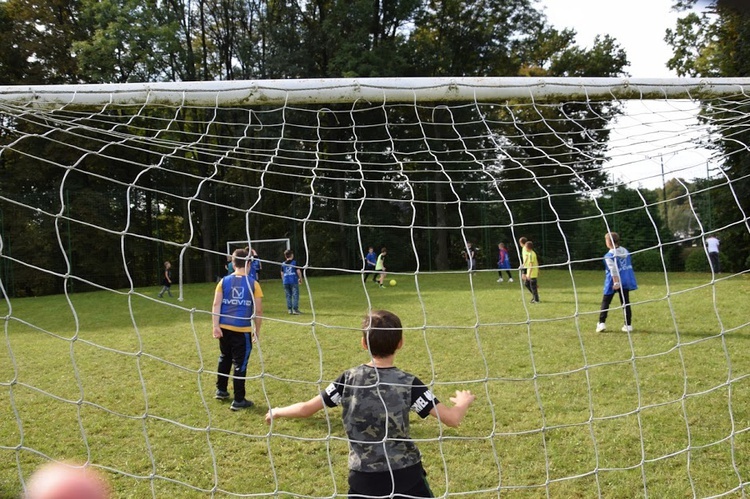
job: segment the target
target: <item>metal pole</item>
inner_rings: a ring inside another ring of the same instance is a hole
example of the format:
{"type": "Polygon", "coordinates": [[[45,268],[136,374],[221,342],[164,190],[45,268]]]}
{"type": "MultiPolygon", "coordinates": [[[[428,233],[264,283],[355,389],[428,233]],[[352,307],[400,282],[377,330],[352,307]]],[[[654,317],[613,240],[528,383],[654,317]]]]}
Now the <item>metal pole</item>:
{"type": "Polygon", "coordinates": [[[665,177],[663,156],[660,156],[661,167],[662,185],[662,190],[664,202],[665,224],[666,227],[669,231],[669,213],[667,201],[666,188],[665,177]]]}

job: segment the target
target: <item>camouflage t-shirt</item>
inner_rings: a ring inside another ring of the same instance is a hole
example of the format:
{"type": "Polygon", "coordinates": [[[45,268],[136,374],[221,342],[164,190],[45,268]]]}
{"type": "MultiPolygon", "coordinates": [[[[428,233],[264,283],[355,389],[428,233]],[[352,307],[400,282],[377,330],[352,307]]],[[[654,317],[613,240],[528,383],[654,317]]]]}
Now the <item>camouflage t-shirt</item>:
{"type": "Polygon", "coordinates": [[[409,435],[409,411],[413,410],[422,418],[427,417],[438,401],[429,389],[418,378],[395,367],[377,368],[366,365],[360,365],[345,372],[321,393],[324,402],[328,407],[343,406],[342,419],[350,442],[349,469],[364,472],[385,472],[413,466],[421,461],[421,454],[409,435]]]}

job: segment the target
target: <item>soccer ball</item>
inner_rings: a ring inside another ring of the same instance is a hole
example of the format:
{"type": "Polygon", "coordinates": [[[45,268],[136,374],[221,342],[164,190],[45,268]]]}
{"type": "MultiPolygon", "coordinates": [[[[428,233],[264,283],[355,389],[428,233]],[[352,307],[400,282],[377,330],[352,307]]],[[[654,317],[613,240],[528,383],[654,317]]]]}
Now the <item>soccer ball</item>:
{"type": "Polygon", "coordinates": [[[391,279],[389,284],[391,285],[389,286],[396,286],[397,282],[395,279],[391,279]]]}

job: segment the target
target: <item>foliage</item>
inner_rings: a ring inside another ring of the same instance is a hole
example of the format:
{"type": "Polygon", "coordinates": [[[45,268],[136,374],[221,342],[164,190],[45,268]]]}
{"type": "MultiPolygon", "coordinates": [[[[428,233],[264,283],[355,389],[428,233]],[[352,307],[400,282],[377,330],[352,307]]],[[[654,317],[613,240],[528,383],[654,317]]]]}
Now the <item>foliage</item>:
{"type": "Polygon", "coordinates": [[[79,2],[75,0],[7,0],[0,3],[0,41],[3,48],[0,52],[0,84],[42,84],[77,83],[81,75],[77,60],[70,51],[73,42],[86,38],[85,29],[79,21],[79,2]]]}
{"type": "Polygon", "coordinates": [[[122,83],[169,79],[172,74],[170,67],[170,54],[174,54],[177,48],[175,34],[179,31],[177,22],[162,6],[163,2],[135,0],[82,0],[80,22],[89,29],[88,38],[73,43],[72,48],[80,62],[82,71],[93,81],[122,83]]]}
{"type": "Polygon", "coordinates": [[[697,247],[686,249],[685,264],[685,270],[689,272],[710,272],[711,270],[707,254],[703,248],[697,247]]]}
{"type": "MultiPolygon", "coordinates": [[[[684,257],[685,263],[685,270],[689,272],[712,272],[707,254],[704,248],[697,246],[695,247],[686,248],[684,257]]],[[[736,266],[734,266],[725,253],[720,252],[719,257],[720,267],[722,271],[735,271],[736,266]]]]}
{"type": "MultiPolygon", "coordinates": [[[[247,119],[277,119],[278,110],[223,110],[211,121],[201,109],[182,109],[176,119],[166,110],[152,109],[125,125],[114,110],[101,114],[101,120],[133,135],[121,144],[101,144],[101,153],[78,159],[64,138],[41,146],[59,167],[45,166],[50,176],[31,193],[13,187],[36,167],[26,154],[4,153],[3,185],[0,192],[21,205],[36,206],[34,196],[59,201],[49,207],[41,233],[26,229],[36,215],[3,205],[9,244],[17,252],[53,244],[44,267],[65,274],[68,269],[88,283],[114,287],[152,282],[164,259],[175,259],[183,243],[206,251],[186,251],[181,271],[188,282],[214,279],[222,265],[223,240],[289,235],[303,259],[301,215],[337,222],[317,224],[311,249],[321,267],[359,268],[362,249],[340,242],[361,239],[363,244],[419,249],[392,253],[393,268],[447,269],[463,265],[455,251],[468,237],[486,248],[495,248],[498,240],[514,241],[523,232],[539,241],[540,255],[549,263],[567,262],[570,245],[579,244],[586,224],[567,223],[563,233],[555,222],[573,220],[590,211],[590,202],[579,199],[579,193],[608,185],[602,170],[610,123],[620,112],[618,104],[589,102],[530,106],[497,106],[480,110],[471,104],[446,111],[440,102],[420,109],[417,123],[412,109],[389,109],[388,122],[397,126],[360,128],[354,137],[351,105],[331,106],[328,113],[285,111],[284,148],[289,156],[282,161],[267,152],[280,147],[271,128],[246,128],[247,119]],[[405,142],[426,132],[429,153],[391,157],[384,145],[388,139],[405,142]],[[55,216],[66,209],[74,220],[89,219],[109,232],[102,236],[85,224],[70,224],[55,216]],[[375,227],[384,216],[400,228],[384,236],[357,227],[375,227]],[[303,134],[319,121],[323,127],[323,151],[303,134]],[[163,142],[145,140],[158,133],[161,140],[189,143],[202,136],[200,148],[162,146],[163,142]],[[292,172],[321,165],[315,186],[292,172]],[[362,187],[386,202],[367,201],[367,211],[359,212],[362,187]],[[258,153],[230,154],[239,136],[258,153]],[[138,241],[122,245],[118,235],[126,223],[138,241]],[[485,165],[481,171],[459,178],[466,161],[485,165]],[[569,152],[563,163],[547,161],[563,147],[569,152]],[[60,194],[61,178],[72,164],[79,170],[68,177],[60,194]],[[267,165],[274,174],[263,175],[260,168],[244,168],[244,164],[267,165]],[[420,180],[406,190],[400,181],[403,175],[420,180]],[[314,193],[309,205],[290,193],[314,193]],[[423,203],[411,212],[407,201],[412,195],[423,203]],[[509,202],[518,215],[512,228],[509,202]],[[237,187],[262,185],[265,192],[237,187]],[[174,120],[168,130],[161,130],[164,120],[174,120]],[[468,201],[460,206],[452,203],[455,196],[468,201]],[[538,204],[521,202],[526,199],[546,199],[538,204]],[[466,146],[477,152],[475,156],[464,153],[466,146]],[[456,230],[467,223],[477,229],[456,230]],[[109,176],[106,168],[120,168],[109,176]]],[[[627,55],[612,37],[597,37],[590,49],[577,47],[573,30],[556,31],[531,0],[436,1],[400,0],[392,2],[351,1],[201,0],[138,1],[119,0],[63,2],[43,12],[41,33],[26,33],[37,12],[27,0],[10,0],[0,5],[0,23],[6,26],[14,49],[0,55],[0,76],[11,82],[85,81],[93,83],[308,77],[486,75],[611,76],[623,74],[627,55]],[[44,63],[11,67],[15,57],[44,63]]],[[[382,123],[382,110],[361,102],[357,122],[382,123]]],[[[32,283],[33,264],[25,261],[14,274],[19,281],[32,283]]],[[[59,289],[59,284],[48,276],[48,284],[36,284],[34,294],[59,289]]],[[[34,130],[20,122],[7,127],[10,133],[34,130]]],[[[74,145],[102,138],[93,133],[70,141],[74,145]]],[[[34,140],[25,139],[15,146],[21,151],[36,147],[34,140]]]]}
{"type": "MultiPolygon", "coordinates": [[[[734,2],[717,2],[712,11],[692,12],[680,20],[676,28],[667,32],[666,40],[673,48],[675,56],[669,61],[668,66],[679,74],[700,77],[745,77],[750,75],[750,17],[745,10],[735,8],[734,2]]],[[[720,235],[727,257],[735,271],[747,268],[743,263],[750,259],[750,236],[745,227],[736,224],[738,214],[750,212],[750,161],[745,153],[750,134],[748,130],[748,106],[740,102],[727,101],[726,105],[716,106],[707,101],[702,105],[701,119],[710,125],[730,119],[734,121],[734,126],[721,132],[721,137],[710,145],[723,159],[720,179],[715,183],[724,185],[711,190],[711,208],[713,227],[725,227],[720,235]]],[[[675,3],[675,8],[682,10],[693,8],[696,0],[681,0],[675,3]]]]}

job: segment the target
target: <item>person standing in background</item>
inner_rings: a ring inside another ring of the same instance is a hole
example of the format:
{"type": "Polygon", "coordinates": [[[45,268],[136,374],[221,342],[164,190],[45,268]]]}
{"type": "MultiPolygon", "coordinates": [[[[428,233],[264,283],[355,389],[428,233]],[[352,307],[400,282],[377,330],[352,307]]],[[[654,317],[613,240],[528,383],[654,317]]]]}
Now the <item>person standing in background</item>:
{"type": "Polygon", "coordinates": [[[379,287],[384,289],[384,282],[386,275],[386,267],[384,262],[387,254],[387,250],[386,247],[382,247],[380,253],[377,258],[375,270],[379,273],[379,287]]]}
{"type": "Polygon", "coordinates": [[[712,271],[716,274],[721,273],[719,253],[720,251],[720,241],[715,235],[711,235],[706,239],[705,244],[708,252],[709,260],[711,267],[712,271]]]}
{"type": "Polygon", "coordinates": [[[504,243],[498,243],[498,276],[497,282],[503,282],[503,270],[507,273],[508,278],[508,282],[513,282],[511,271],[510,272],[511,266],[509,257],[509,253],[504,243]]]}
{"type": "Polygon", "coordinates": [[[283,286],[285,291],[288,313],[294,315],[300,315],[299,306],[299,285],[302,281],[302,275],[294,259],[294,255],[293,250],[289,249],[284,252],[285,261],[281,265],[281,277],[283,286]]]}
{"type": "Polygon", "coordinates": [[[162,277],[162,288],[158,294],[158,297],[161,298],[165,292],[172,298],[171,290],[171,286],[172,282],[171,277],[171,263],[168,261],[164,261],[164,271],[162,277]]]}
{"type": "Polygon", "coordinates": [[[367,282],[369,276],[372,275],[372,281],[377,282],[378,275],[376,271],[376,267],[377,261],[378,256],[376,255],[372,246],[368,247],[368,252],[365,256],[365,268],[363,280],[365,282],[367,282]]]}
{"type": "Polygon", "coordinates": [[[251,264],[249,274],[250,277],[256,281],[260,282],[260,272],[262,269],[262,263],[255,249],[250,250],[251,256],[251,264]]]}
{"type": "Polygon", "coordinates": [[[232,261],[232,255],[227,255],[227,263],[225,266],[226,274],[224,275],[230,275],[234,273],[234,267],[232,261]]]}
{"type": "Polygon", "coordinates": [[[539,303],[538,284],[539,265],[537,255],[534,249],[533,241],[526,241],[524,248],[524,259],[523,266],[525,271],[522,275],[522,279],[526,288],[532,293],[532,299],[530,303],[539,303]]]}

